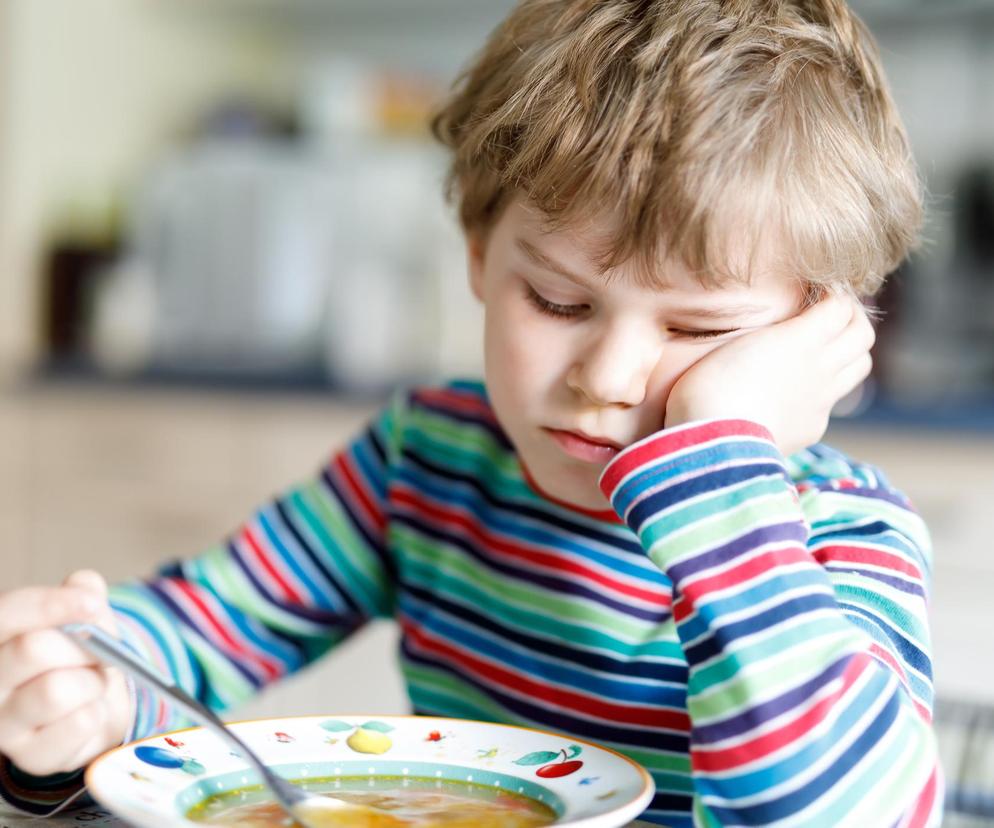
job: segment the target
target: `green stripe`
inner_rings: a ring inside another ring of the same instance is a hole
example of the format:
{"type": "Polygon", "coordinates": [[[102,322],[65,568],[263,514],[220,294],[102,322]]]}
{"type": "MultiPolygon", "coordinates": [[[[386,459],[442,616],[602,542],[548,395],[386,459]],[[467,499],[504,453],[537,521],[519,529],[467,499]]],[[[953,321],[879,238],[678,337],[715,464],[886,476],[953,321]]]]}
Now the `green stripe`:
{"type": "Polygon", "coordinates": [[[801,517],[788,491],[781,482],[778,493],[761,500],[750,498],[733,509],[728,506],[726,497],[716,498],[720,503],[715,506],[713,519],[700,519],[696,525],[687,521],[682,508],[666,519],[669,528],[659,526],[663,521],[657,522],[640,534],[643,544],[649,551],[650,558],[661,568],[665,568],[668,561],[702,550],[717,548],[742,534],[744,530],[787,522],[797,522],[801,517]],[[691,525],[690,530],[677,532],[680,527],[691,525]]]}
{"type": "Polygon", "coordinates": [[[370,615],[383,615],[386,610],[386,601],[377,578],[383,578],[382,573],[377,573],[365,553],[365,545],[342,514],[342,507],[325,492],[321,484],[313,483],[290,493],[287,501],[306,524],[316,541],[319,551],[327,555],[332,561],[331,568],[345,581],[344,587],[370,615]]]}
{"type": "MultiPolygon", "coordinates": [[[[865,589],[866,576],[859,574],[854,575],[847,573],[832,573],[834,590],[841,604],[843,598],[851,597],[851,603],[863,608],[872,607],[878,615],[888,620],[904,636],[927,649],[926,645],[929,640],[927,625],[917,616],[883,594],[883,590],[888,589],[889,585],[874,581],[874,590],[865,589]]],[[[904,598],[905,593],[896,592],[904,598]]],[[[921,600],[915,597],[916,602],[921,600]]]]}
{"type": "Polygon", "coordinates": [[[677,640],[657,641],[661,628],[640,623],[574,598],[564,598],[541,588],[528,587],[516,579],[502,577],[477,564],[460,550],[423,538],[411,529],[397,525],[393,534],[406,551],[405,575],[436,594],[445,595],[464,605],[492,607],[519,628],[529,631],[542,630],[555,637],[629,656],[635,646],[642,655],[652,654],[683,661],[682,650],[677,640]],[[619,637],[609,636],[601,630],[610,630],[619,637]]]}
{"type": "Polygon", "coordinates": [[[763,647],[764,651],[774,653],[761,661],[752,659],[753,647],[729,654],[719,665],[698,670],[692,669],[688,686],[688,707],[693,720],[703,723],[729,711],[750,706],[756,698],[767,698],[775,691],[799,683],[801,677],[813,675],[845,653],[861,649],[858,645],[863,637],[856,629],[842,620],[838,620],[839,635],[825,635],[826,618],[819,618],[802,625],[788,637],[799,646],[787,647],[763,647]],[[752,668],[744,675],[741,671],[744,664],[752,668]],[[817,631],[817,636],[812,638],[812,630],[817,631]]]}
{"type": "Polygon", "coordinates": [[[227,603],[254,619],[278,629],[313,635],[315,631],[313,625],[305,626],[288,614],[283,612],[267,598],[261,595],[240,567],[233,565],[230,557],[225,550],[215,549],[199,559],[192,560],[188,565],[199,587],[209,590],[223,602],[227,603]]]}
{"type": "Polygon", "coordinates": [[[219,657],[217,650],[198,634],[184,635],[185,644],[202,667],[205,677],[203,689],[207,691],[207,705],[216,710],[225,710],[249,699],[255,693],[255,688],[234,667],[228,659],[219,657]]]}
{"type": "Polygon", "coordinates": [[[753,497],[779,493],[784,489],[783,477],[778,476],[767,480],[747,480],[730,487],[709,492],[707,496],[690,503],[681,504],[678,509],[665,513],[657,519],[650,518],[639,528],[639,535],[648,547],[659,538],[679,530],[728,509],[731,504],[739,504],[753,497]]]}
{"type": "Polygon", "coordinates": [[[925,724],[915,715],[905,717],[905,726],[901,726],[901,715],[890,731],[895,740],[868,766],[861,764],[850,785],[842,791],[845,779],[833,786],[832,793],[839,793],[830,805],[819,813],[815,824],[832,825],[852,824],[867,825],[890,825],[901,815],[894,812],[896,803],[912,803],[931,767],[935,752],[925,744],[925,724]],[[858,822],[852,823],[852,817],[858,817],[858,822]],[[917,743],[913,748],[912,739],[917,743]],[[884,780],[891,784],[883,785],[884,780]]]}
{"type": "Polygon", "coordinates": [[[408,685],[410,696],[416,707],[438,710],[451,711],[450,716],[514,724],[519,723],[502,706],[470,684],[443,671],[415,664],[403,658],[401,668],[408,685]]]}

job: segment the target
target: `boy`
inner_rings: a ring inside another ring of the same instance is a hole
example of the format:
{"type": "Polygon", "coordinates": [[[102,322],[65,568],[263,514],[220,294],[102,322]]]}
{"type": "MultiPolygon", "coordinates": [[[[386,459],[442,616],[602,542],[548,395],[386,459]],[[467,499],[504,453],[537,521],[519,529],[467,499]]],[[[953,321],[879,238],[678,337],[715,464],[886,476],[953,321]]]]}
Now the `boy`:
{"type": "Polygon", "coordinates": [[[914,242],[922,210],[919,185],[868,35],[839,0],[525,0],[497,30],[434,122],[435,134],[453,150],[452,182],[466,236],[471,287],[485,307],[486,385],[467,381],[404,393],[313,480],[262,509],[223,545],[110,594],[95,573],[77,572],[61,587],[17,590],[0,597],[0,743],[6,799],[25,810],[47,812],[79,788],[76,776],[45,780],[39,775],[75,771],[107,747],[178,724],[167,705],[90,661],[51,627],[72,620],[97,619],[215,708],[226,708],[325,652],[372,616],[395,616],[403,630],[401,661],[414,711],[553,728],[603,743],[638,759],[654,776],[658,792],[643,819],[666,824],[938,825],[942,798],[930,718],[932,696],[925,593],[930,553],[923,524],[878,472],[819,444],[831,407],[869,373],[873,330],[855,297],[871,294],[914,242]]]}

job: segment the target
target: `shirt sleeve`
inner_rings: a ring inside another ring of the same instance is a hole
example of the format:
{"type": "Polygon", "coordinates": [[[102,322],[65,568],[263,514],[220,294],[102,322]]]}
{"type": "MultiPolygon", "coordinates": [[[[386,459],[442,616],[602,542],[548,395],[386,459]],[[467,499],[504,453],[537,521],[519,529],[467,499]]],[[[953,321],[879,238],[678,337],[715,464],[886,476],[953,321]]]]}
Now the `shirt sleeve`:
{"type": "Polygon", "coordinates": [[[744,420],[699,421],[657,433],[620,453],[602,473],[601,488],[652,559],[674,583],[674,620],[689,667],[687,702],[690,721],[695,825],[912,826],[938,825],[941,818],[941,780],[931,722],[932,692],[927,615],[927,581],[931,553],[924,525],[903,497],[867,468],[853,469],[838,454],[811,450],[793,462],[782,457],[766,428],[744,420]]]}
{"type": "MultiPolygon", "coordinates": [[[[250,698],[265,686],[311,663],[372,618],[393,616],[396,573],[386,540],[386,501],[391,466],[399,451],[406,394],[400,394],[360,436],[333,457],[312,479],[283,493],[261,508],[224,541],[198,557],[165,565],[153,578],[113,586],[109,594],[123,642],[213,710],[222,712],[250,698]]],[[[38,814],[53,814],[79,795],[82,787],[82,772],[42,778],[25,775],[0,755],[0,807],[38,814]]],[[[131,684],[134,719],[127,741],[188,725],[177,710],[155,693],[131,684]]]]}

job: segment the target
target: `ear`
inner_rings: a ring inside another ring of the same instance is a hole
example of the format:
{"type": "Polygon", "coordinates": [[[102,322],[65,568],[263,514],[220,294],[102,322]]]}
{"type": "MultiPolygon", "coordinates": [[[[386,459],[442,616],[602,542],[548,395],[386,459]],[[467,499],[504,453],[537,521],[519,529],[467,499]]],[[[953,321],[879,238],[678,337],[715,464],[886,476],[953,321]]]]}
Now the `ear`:
{"type": "Polygon", "coordinates": [[[483,302],[483,281],[486,247],[486,240],[483,234],[478,230],[466,230],[465,235],[467,250],[467,269],[471,291],[479,301],[483,302]]]}

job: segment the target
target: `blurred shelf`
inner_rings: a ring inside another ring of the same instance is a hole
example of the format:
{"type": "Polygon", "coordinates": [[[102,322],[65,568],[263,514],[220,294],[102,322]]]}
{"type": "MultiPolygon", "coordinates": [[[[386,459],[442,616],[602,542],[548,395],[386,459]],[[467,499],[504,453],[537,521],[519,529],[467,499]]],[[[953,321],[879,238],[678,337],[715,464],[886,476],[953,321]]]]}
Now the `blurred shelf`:
{"type": "Polygon", "coordinates": [[[882,396],[876,399],[864,410],[853,416],[833,419],[833,423],[842,427],[849,425],[929,429],[945,431],[994,432],[994,392],[989,392],[966,398],[937,400],[926,403],[893,400],[882,396]]]}
{"type": "Polygon", "coordinates": [[[220,14],[240,19],[255,18],[307,28],[312,27],[344,26],[357,28],[386,27],[405,32],[423,30],[435,32],[441,27],[456,29],[492,27],[515,5],[514,0],[374,0],[214,0],[206,4],[201,0],[182,0],[180,7],[198,14],[220,14]]]}
{"type": "MultiPolygon", "coordinates": [[[[404,31],[435,30],[439,27],[466,28],[492,27],[514,7],[515,0],[358,0],[215,0],[206,4],[201,0],[183,0],[178,6],[202,14],[220,13],[227,16],[263,18],[300,27],[344,25],[365,28],[370,26],[398,28],[404,31]]],[[[986,0],[851,0],[850,5],[872,28],[964,23],[994,23],[994,1],[986,0]]]]}
{"type": "Polygon", "coordinates": [[[884,28],[917,27],[947,24],[983,24],[994,25],[994,3],[990,0],[943,0],[939,2],[932,0],[851,0],[850,5],[871,28],[878,31],[884,28]]]}

